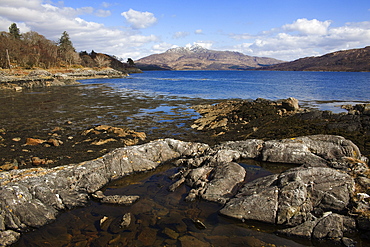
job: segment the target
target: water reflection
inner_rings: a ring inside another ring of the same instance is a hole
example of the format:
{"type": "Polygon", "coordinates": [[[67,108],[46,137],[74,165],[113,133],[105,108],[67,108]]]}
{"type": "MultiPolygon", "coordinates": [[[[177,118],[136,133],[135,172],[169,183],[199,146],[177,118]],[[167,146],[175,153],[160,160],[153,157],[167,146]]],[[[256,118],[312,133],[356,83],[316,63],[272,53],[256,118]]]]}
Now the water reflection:
{"type": "MultiPolygon", "coordinates": [[[[184,202],[184,196],[189,189],[185,184],[174,192],[168,192],[168,186],[173,182],[168,178],[180,169],[167,164],[152,172],[137,174],[110,183],[104,190],[105,195],[140,195],[140,200],[131,206],[122,206],[103,204],[92,200],[88,207],[75,209],[62,214],[54,223],[43,227],[36,231],[25,234],[15,246],[145,246],[273,246],[304,246],[311,244],[308,242],[299,243],[277,236],[272,233],[276,228],[272,226],[253,222],[244,223],[221,216],[217,213],[221,206],[215,203],[211,203],[200,200],[193,202],[184,202]],[[130,213],[133,218],[128,228],[114,228],[115,220],[121,218],[125,213],[130,213]],[[206,227],[200,227],[193,223],[197,220],[206,227]],[[108,218],[102,225],[100,221],[104,217],[108,218]]],[[[248,164],[244,161],[243,165],[247,170],[250,180],[272,173],[254,164],[248,164]]]]}

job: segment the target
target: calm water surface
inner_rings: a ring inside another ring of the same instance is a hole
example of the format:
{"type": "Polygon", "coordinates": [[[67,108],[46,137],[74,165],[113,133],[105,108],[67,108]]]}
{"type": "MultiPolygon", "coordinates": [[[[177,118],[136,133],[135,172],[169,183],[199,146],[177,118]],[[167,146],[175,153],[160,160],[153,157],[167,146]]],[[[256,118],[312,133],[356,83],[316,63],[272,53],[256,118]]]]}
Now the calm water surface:
{"type": "Polygon", "coordinates": [[[290,97],[295,97],[304,105],[315,107],[325,110],[335,110],[334,105],[345,103],[356,103],[370,102],[370,73],[344,72],[306,72],[292,71],[288,72],[282,71],[152,71],[139,74],[134,74],[127,78],[116,80],[110,84],[118,91],[133,90],[151,95],[161,95],[210,99],[231,99],[235,98],[246,99],[266,98],[272,100],[284,99],[290,97]]]}

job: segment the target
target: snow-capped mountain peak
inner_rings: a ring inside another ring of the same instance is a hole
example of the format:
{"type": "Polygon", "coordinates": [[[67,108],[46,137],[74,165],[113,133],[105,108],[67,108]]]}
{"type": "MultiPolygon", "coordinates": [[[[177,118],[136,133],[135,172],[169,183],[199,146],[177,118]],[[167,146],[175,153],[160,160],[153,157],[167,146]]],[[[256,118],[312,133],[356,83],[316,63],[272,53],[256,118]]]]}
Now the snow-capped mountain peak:
{"type": "Polygon", "coordinates": [[[166,52],[171,53],[185,53],[183,54],[192,53],[201,53],[208,52],[209,50],[204,48],[201,46],[197,44],[195,44],[195,45],[183,47],[178,47],[167,50],[166,52]]]}

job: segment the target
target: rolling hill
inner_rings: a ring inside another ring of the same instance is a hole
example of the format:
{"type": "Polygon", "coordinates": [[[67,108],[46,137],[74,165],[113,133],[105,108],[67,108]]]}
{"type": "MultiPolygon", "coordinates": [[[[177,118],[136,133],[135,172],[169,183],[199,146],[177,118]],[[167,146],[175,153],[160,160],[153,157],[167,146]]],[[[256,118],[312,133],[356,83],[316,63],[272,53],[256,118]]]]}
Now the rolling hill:
{"type": "Polygon", "coordinates": [[[267,70],[294,71],[336,71],[359,72],[370,72],[370,46],[365,47],[365,48],[345,50],[326,54],[322,56],[314,57],[308,57],[299,59],[291,62],[287,62],[274,65],[260,69],[267,70]]]}
{"type": "Polygon", "coordinates": [[[228,51],[218,51],[206,49],[198,45],[195,45],[191,47],[181,47],[170,49],[163,53],[159,54],[154,54],[135,61],[137,67],[143,70],[245,70],[267,66],[275,64],[282,63],[283,61],[271,58],[261,57],[255,57],[242,54],[243,53],[228,51]]]}

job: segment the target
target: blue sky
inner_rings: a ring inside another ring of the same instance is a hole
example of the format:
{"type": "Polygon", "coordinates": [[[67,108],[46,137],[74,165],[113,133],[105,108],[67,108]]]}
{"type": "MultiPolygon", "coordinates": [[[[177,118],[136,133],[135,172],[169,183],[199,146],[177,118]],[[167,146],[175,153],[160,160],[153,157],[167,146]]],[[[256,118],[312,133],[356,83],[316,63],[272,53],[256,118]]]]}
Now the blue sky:
{"type": "Polygon", "coordinates": [[[103,1],[91,0],[66,0],[62,1],[40,0],[0,0],[0,31],[7,31],[11,23],[15,22],[22,32],[35,31],[56,42],[64,30],[68,32],[77,51],[94,51],[115,55],[124,59],[130,58],[137,59],[155,53],[161,53],[171,48],[197,44],[212,50],[229,50],[241,52],[247,55],[271,57],[283,60],[290,61],[303,57],[320,55],[339,50],[365,47],[370,44],[370,0],[232,0],[228,1],[208,0],[107,0],[103,1]]]}

